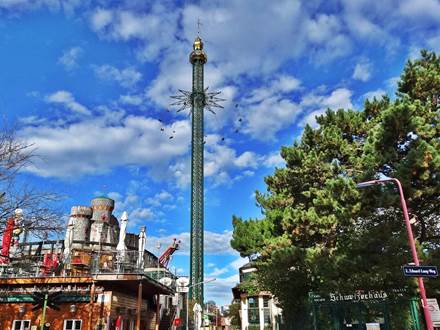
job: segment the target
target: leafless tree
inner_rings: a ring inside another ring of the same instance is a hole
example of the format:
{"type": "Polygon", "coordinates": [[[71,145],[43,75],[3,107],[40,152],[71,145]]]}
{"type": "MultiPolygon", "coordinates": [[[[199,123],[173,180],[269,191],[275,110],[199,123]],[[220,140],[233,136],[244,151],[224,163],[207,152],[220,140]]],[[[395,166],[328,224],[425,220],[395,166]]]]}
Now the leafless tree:
{"type": "Polygon", "coordinates": [[[10,126],[3,122],[0,134],[0,234],[3,233],[6,222],[9,217],[13,216],[15,209],[20,208],[24,211],[24,225],[31,236],[36,237],[46,238],[52,234],[60,232],[63,222],[62,213],[57,210],[56,206],[56,202],[60,200],[60,196],[56,194],[37,190],[32,188],[21,180],[20,173],[25,167],[31,165],[32,161],[36,157],[34,146],[25,142],[18,137],[16,128],[10,126]]]}

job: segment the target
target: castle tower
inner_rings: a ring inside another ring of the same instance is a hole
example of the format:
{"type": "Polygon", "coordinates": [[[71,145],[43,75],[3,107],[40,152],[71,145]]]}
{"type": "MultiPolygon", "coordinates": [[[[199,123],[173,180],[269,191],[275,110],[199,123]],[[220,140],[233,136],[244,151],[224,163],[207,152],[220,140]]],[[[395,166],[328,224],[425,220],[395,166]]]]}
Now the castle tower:
{"type": "MultiPolygon", "coordinates": [[[[112,214],[114,207],[115,202],[111,199],[106,197],[98,197],[93,199],[91,203],[93,212],[91,220],[92,221],[90,233],[90,241],[97,243],[107,243],[116,245],[118,241],[119,229],[119,225],[116,219],[112,214]]],[[[104,250],[108,247],[104,246],[104,250]]]]}
{"type": "MultiPolygon", "coordinates": [[[[204,172],[203,168],[204,148],[204,113],[205,101],[204,78],[204,65],[207,61],[207,56],[203,49],[203,42],[198,35],[193,43],[193,50],[190,55],[189,59],[192,66],[192,91],[191,95],[192,107],[192,151],[191,174],[191,214],[190,269],[190,285],[192,285],[203,282],[204,258],[203,244],[204,240],[204,172]]],[[[190,297],[203,306],[203,284],[192,286],[190,293],[190,297]]]]}
{"type": "MultiPolygon", "coordinates": [[[[92,215],[92,209],[87,206],[73,206],[71,209],[69,223],[71,223],[73,227],[72,238],[73,241],[79,241],[86,242],[89,240],[90,230],[90,219],[92,215]]],[[[74,247],[82,248],[84,243],[77,243],[72,245],[74,247]]]]}

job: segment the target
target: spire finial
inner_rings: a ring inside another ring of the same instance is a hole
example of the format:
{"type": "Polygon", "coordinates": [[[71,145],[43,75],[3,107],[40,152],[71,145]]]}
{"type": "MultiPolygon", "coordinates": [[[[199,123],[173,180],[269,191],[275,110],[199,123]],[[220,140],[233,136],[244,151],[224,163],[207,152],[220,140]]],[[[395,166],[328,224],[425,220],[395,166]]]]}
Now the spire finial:
{"type": "Polygon", "coordinates": [[[197,20],[197,35],[200,36],[200,28],[203,24],[202,25],[201,21],[199,17],[197,20]]]}

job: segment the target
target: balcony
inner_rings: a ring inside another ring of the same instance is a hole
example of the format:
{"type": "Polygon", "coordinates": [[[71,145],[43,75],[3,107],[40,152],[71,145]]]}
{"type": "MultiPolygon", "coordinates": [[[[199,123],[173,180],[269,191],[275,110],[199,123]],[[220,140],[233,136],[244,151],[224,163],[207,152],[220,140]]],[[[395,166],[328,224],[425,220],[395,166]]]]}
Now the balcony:
{"type": "Polygon", "coordinates": [[[19,245],[11,254],[11,259],[2,257],[3,261],[0,265],[0,278],[30,278],[53,277],[94,277],[102,275],[124,275],[133,274],[146,276],[170,287],[174,286],[175,275],[158,263],[157,257],[145,249],[143,253],[132,248],[123,252],[117,251],[114,245],[108,244],[99,244],[92,242],[73,242],[73,247],[70,253],[65,254],[63,241],[47,241],[45,242],[33,242],[19,245]]]}

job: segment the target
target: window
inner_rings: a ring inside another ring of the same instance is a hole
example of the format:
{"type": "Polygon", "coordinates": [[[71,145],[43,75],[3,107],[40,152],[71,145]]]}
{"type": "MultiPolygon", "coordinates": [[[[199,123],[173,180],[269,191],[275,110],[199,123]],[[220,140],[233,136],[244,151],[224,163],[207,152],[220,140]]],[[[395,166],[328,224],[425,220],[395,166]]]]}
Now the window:
{"type": "Polygon", "coordinates": [[[248,300],[248,320],[249,324],[259,324],[259,314],[258,301],[258,297],[249,297],[248,300]]]}
{"type": "Polygon", "coordinates": [[[269,303],[270,297],[266,296],[264,296],[263,299],[263,307],[269,307],[269,303]]]}
{"type": "Polygon", "coordinates": [[[266,325],[270,325],[271,323],[271,317],[269,305],[270,299],[271,298],[267,296],[263,296],[263,306],[264,324],[266,325]]]}
{"type": "Polygon", "coordinates": [[[64,326],[63,330],[81,330],[82,328],[82,320],[74,319],[64,320],[64,326]]]}
{"type": "Polygon", "coordinates": [[[14,320],[12,330],[30,330],[30,325],[31,321],[29,320],[14,320]]]}
{"type": "Polygon", "coordinates": [[[270,310],[268,308],[264,308],[263,312],[264,314],[264,324],[266,325],[270,325],[271,323],[271,319],[270,310]]]}
{"type": "Polygon", "coordinates": [[[258,308],[258,297],[250,297],[248,298],[249,308],[258,308]]]}

